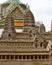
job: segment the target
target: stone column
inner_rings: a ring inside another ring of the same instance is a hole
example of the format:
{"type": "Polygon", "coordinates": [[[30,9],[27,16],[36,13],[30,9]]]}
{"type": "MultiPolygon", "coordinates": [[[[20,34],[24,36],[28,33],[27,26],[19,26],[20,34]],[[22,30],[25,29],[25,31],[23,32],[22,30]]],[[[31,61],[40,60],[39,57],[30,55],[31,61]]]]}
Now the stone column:
{"type": "Polygon", "coordinates": [[[14,61],[15,59],[15,54],[14,56],[14,61]]]}
{"type": "Polygon", "coordinates": [[[3,59],[2,56],[4,55],[1,55],[1,59],[3,59]]]}
{"type": "Polygon", "coordinates": [[[26,59],[27,61],[27,55],[25,55],[26,59]]]}
{"type": "Polygon", "coordinates": [[[23,55],[21,55],[22,59],[23,61],[23,55]]]}
{"type": "Polygon", "coordinates": [[[5,54],[5,59],[7,59],[6,55],[5,54]]]}
{"type": "Polygon", "coordinates": [[[11,59],[11,55],[9,55],[9,59],[11,59]]]}

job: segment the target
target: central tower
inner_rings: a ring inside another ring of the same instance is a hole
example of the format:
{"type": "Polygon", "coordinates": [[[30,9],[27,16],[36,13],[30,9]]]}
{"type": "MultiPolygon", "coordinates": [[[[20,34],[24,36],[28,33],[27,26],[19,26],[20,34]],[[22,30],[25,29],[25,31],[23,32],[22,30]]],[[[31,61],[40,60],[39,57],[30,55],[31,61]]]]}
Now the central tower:
{"type": "Polygon", "coordinates": [[[14,20],[12,16],[11,15],[7,15],[6,20],[5,18],[6,23],[5,21],[5,27],[2,35],[2,39],[3,39],[6,40],[4,39],[9,40],[15,40],[15,36],[16,34],[14,26],[14,20]]]}

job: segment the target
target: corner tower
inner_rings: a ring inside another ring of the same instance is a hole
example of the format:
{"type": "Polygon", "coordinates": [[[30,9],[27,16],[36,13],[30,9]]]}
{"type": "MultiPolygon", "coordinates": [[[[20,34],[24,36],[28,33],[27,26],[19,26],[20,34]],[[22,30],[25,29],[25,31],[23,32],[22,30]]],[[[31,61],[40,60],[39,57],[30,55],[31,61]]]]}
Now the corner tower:
{"type": "Polygon", "coordinates": [[[14,21],[13,17],[10,16],[12,15],[7,15],[6,20],[5,18],[6,23],[5,21],[5,27],[2,35],[2,39],[3,39],[6,40],[4,39],[9,40],[14,40],[15,38],[16,33],[15,30],[14,25],[14,21]]]}

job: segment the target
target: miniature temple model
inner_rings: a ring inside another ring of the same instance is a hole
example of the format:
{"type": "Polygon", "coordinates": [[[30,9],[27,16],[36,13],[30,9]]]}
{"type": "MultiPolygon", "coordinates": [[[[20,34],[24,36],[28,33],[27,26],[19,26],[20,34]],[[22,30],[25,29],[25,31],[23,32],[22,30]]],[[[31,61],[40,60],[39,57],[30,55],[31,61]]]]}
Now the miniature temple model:
{"type": "Polygon", "coordinates": [[[1,28],[4,29],[1,35],[0,40],[0,65],[52,65],[52,21],[51,24],[51,30],[48,32],[47,33],[45,27],[43,23],[42,24],[36,23],[35,19],[32,12],[31,12],[30,8],[28,4],[26,5],[21,2],[18,0],[9,0],[7,1],[2,4],[0,4],[0,30],[1,28]],[[20,32],[16,32],[16,29],[21,29],[24,31],[20,32]]]}

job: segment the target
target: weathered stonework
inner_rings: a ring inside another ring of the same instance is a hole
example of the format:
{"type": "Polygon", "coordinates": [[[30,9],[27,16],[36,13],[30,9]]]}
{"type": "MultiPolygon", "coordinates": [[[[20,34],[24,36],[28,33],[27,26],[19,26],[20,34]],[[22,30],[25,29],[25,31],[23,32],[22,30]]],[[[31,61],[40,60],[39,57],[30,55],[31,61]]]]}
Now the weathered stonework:
{"type": "Polygon", "coordinates": [[[27,8],[26,5],[23,4],[19,2],[19,4],[17,0],[16,1],[14,0],[15,1],[11,0],[11,1],[9,0],[9,2],[2,4],[2,5],[1,9],[2,7],[2,12],[5,12],[3,13],[0,14],[2,15],[6,13],[7,13],[6,16],[5,16],[4,16],[5,20],[5,24],[4,31],[3,30],[2,35],[0,39],[0,65],[52,65],[52,31],[47,32],[45,31],[45,27],[42,23],[40,26],[35,25],[35,22],[34,17],[32,13],[29,8],[29,5],[27,8]],[[24,25],[23,28],[23,32],[16,32],[15,29],[14,24],[14,20],[20,21],[19,22],[23,20],[24,25]],[[10,10],[10,7],[12,6],[14,4],[15,4],[14,9],[14,10],[11,8],[13,10],[10,10]],[[11,6],[9,7],[10,4],[11,6]],[[4,10],[5,8],[5,11],[4,10]]]}

